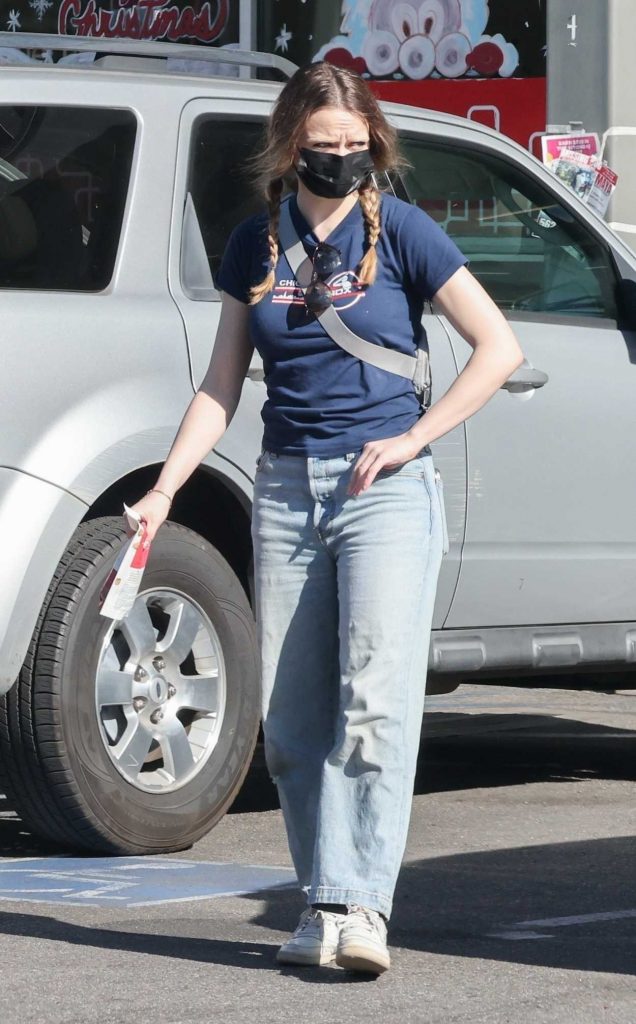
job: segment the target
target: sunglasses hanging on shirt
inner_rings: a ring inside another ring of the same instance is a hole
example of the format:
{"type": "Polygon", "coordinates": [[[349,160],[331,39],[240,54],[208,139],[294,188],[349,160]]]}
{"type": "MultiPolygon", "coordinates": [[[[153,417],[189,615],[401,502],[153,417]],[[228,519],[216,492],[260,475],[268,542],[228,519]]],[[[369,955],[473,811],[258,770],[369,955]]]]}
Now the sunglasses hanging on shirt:
{"type": "Polygon", "coordinates": [[[325,281],[342,266],[342,256],[339,250],[328,243],[320,242],[315,248],[311,258],[312,266],[312,274],[310,283],[305,292],[305,304],[308,311],[315,314],[321,313],[333,303],[333,291],[325,281]]]}

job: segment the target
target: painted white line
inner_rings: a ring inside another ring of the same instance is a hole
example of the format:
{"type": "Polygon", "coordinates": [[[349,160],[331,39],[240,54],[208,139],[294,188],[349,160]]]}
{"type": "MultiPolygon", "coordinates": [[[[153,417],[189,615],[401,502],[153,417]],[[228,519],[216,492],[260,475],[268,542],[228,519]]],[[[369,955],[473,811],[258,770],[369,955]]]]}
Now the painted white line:
{"type": "Polygon", "coordinates": [[[31,861],[41,860],[41,857],[22,857],[18,858],[2,858],[2,865],[14,863],[28,863],[31,861]]]}
{"type": "Polygon", "coordinates": [[[108,894],[120,891],[126,889],[135,888],[133,884],[123,883],[121,884],[113,883],[109,885],[101,888],[78,891],[69,890],[73,893],[74,898],[92,898],[96,897],[100,898],[117,899],[125,899],[125,896],[113,896],[108,894]]]}
{"type": "MultiPolygon", "coordinates": [[[[16,889],[8,888],[0,888],[0,894],[14,893],[23,894],[32,894],[43,893],[47,894],[54,893],[71,893],[73,890],[69,888],[20,888],[16,889]]],[[[10,898],[5,896],[2,898],[10,898]]]]}
{"type": "Polygon", "coordinates": [[[39,877],[48,877],[52,878],[63,877],[68,877],[68,873],[64,872],[43,869],[23,868],[5,868],[4,866],[0,868],[0,875],[4,873],[12,874],[27,874],[36,875],[39,877]]]}
{"type": "Polygon", "coordinates": [[[574,925],[604,921],[619,920],[632,918],[636,918],[636,909],[629,909],[620,911],[613,911],[553,918],[530,920],[516,923],[512,928],[553,927],[568,927],[574,925]]]}
{"type": "Polygon", "coordinates": [[[0,869],[0,877],[3,873],[12,875],[17,874],[28,874],[35,879],[48,879],[54,881],[67,881],[70,879],[75,882],[80,882],[101,883],[109,886],[114,885],[130,887],[134,886],[135,882],[129,881],[116,882],[109,877],[103,877],[103,872],[95,873],[84,871],[73,873],[66,871],[54,871],[26,869],[0,869]]]}
{"type": "Polygon", "coordinates": [[[123,896],[106,895],[103,891],[92,892],[87,890],[86,892],[73,893],[73,899],[82,898],[91,899],[96,896],[101,900],[113,900],[126,901],[127,897],[123,896]]]}
{"type": "Polygon", "coordinates": [[[205,894],[201,894],[196,896],[183,898],[179,897],[152,901],[147,900],[139,903],[131,902],[127,904],[129,908],[156,906],[172,903],[192,902],[209,899],[214,899],[247,895],[257,895],[261,892],[269,892],[282,889],[297,888],[297,882],[289,882],[271,886],[270,888],[248,889],[244,889],[205,894]]]}
{"type": "Polygon", "coordinates": [[[550,731],[548,726],[545,731],[535,732],[526,731],[521,726],[518,730],[520,738],[524,739],[531,738],[564,739],[569,738],[602,740],[621,738],[633,742],[636,737],[636,733],[632,730],[625,730],[608,733],[586,732],[581,732],[577,731],[558,733],[550,731]]]}
{"type": "Polygon", "coordinates": [[[504,930],[486,933],[486,937],[502,939],[510,941],[522,941],[553,938],[552,935],[535,931],[534,928],[553,928],[570,927],[583,924],[630,919],[636,918],[636,909],[628,909],[620,911],[611,911],[523,921],[510,925],[504,930]]]}
{"type": "Polygon", "coordinates": [[[116,871],[157,871],[176,870],[191,869],[199,866],[198,862],[188,862],[178,861],[170,862],[168,861],[160,864],[154,863],[143,864],[139,862],[119,865],[114,865],[109,870],[116,871]]]}
{"type": "MultiPolygon", "coordinates": [[[[0,902],[7,902],[18,903],[23,902],[20,898],[20,896],[0,896],[0,902]]],[[[64,906],[76,906],[85,908],[90,905],[84,901],[78,902],[73,902],[73,900],[64,900],[64,906]]],[[[32,905],[40,904],[59,905],[60,901],[56,900],[54,901],[43,899],[36,901],[25,901],[34,904],[32,905]]]]}

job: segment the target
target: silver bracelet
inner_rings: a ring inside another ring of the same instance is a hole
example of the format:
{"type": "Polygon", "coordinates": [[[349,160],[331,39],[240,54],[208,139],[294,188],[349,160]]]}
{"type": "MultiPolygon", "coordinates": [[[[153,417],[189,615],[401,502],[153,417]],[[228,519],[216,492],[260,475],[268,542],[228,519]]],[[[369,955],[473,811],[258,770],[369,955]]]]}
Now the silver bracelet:
{"type": "Polygon", "coordinates": [[[169,501],[169,505],[172,505],[173,498],[168,494],[162,490],[157,488],[151,488],[146,492],[147,494],[154,493],[158,493],[165,497],[169,501]]]}

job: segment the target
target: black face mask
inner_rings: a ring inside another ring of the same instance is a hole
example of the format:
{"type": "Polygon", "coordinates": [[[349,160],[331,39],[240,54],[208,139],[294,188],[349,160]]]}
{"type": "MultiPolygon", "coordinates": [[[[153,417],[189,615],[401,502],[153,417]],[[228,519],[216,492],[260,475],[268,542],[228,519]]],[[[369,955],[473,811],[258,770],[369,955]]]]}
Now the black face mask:
{"type": "Polygon", "coordinates": [[[296,168],[298,176],[313,194],[327,198],[342,198],[356,190],[375,168],[368,149],[348,154],[344,156],[303,148],[299,150],[301,155],[296,168]]]}

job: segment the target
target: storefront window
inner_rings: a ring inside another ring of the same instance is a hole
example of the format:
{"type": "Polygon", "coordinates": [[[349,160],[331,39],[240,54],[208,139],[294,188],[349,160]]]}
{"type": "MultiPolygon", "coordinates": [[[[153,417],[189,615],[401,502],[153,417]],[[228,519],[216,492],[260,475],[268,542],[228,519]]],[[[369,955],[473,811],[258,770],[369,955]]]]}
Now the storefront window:
{"type": "Polygon", "coordinates": [[[546,4],[541,0],[408,0],[396,4],[395,0],[345,0],[341,3],[334,0],[278,0],[274,3],[258,0],[257,48],[281,54],[300,65],[322,58],[367,77],[379,98],[464,116],[499,130],[530,149],[538,135],[546,129],[546,4]]]}
{"type": "Polygon", "coordinates": [[[278,0],[274,3],[258,0],[257,44],[260,49],[281,53],[300,65],[322,57],[342,66],[349,66],[372,79],[401,81],[406,80],[511,77],[545,77],[546,5],[538,0],[426,0],[409,0],[397,3],[392,0],[346,0],[342,3],[338,0],[278,0]]]}

